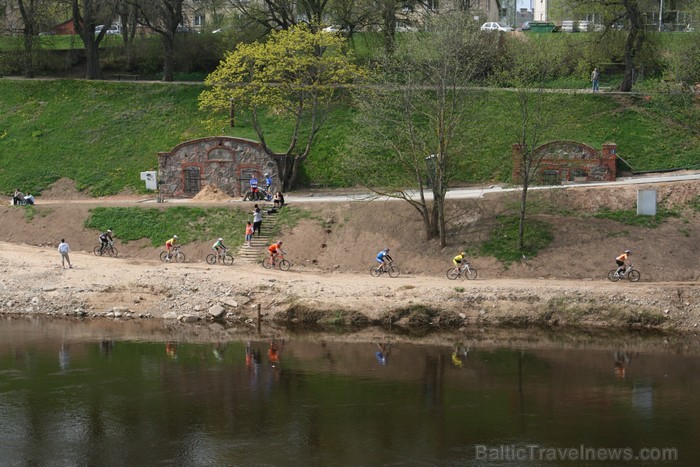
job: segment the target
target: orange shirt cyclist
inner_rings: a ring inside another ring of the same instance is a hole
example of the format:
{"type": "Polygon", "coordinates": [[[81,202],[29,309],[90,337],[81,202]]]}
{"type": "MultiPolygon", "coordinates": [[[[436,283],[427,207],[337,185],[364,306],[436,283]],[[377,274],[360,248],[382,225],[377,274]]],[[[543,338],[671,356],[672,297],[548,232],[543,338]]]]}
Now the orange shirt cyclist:
{"type": "Polygon", "coordinates": [[[271,245],[268,249],[269,252],[273,263],[274,265],[276,257],[281,253],[282,255],[287,254],[281,249],[282,241],[278,241],[277,243],[271,245]]]}
{"type": "Polygon", "coordinates": [[[621,274],[624,273],[625,269],[625,262],[631,254],[631,250],[625,250],[623,254],[619,255],[616,259],[616,264],[618,265],[617,274],[621,274]]]}

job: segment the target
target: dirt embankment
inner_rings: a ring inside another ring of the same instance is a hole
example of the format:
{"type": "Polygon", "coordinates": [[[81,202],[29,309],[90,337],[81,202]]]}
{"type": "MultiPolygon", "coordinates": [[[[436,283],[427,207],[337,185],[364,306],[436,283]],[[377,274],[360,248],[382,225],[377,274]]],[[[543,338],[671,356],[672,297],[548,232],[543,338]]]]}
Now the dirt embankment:
{"type": "MultiPolygon", "coordinates": [[[[423,238],[420,221],[410,208],[399,202],[308,204],[315,214],[281,236],[294,266],[290,272],[269,271],[237,260],[232,267],[210,267],[201,261],[166,265],[156,260],[158,252],[143,241],[120,245],[120,258],[101,258],[88,253],[97,242],[96,233],[82,227],[90,207],[101,204],[134,203],[129,200],[76,200],[37,206],[33,219],[25,218],[24,209],[0,207],[0,312],[128,319],[169,318],[195,322],[221,312],[229,322],[242,326],[253,326],[259,305],[264,320],[287,323],[380,324],[450,328],[493,325],[635,326],[694,331],[700,321],[700,270],[697,254],[699,216],[690,210],[655,229],[626,226],[610,220],[554,214],[608,204],[612,208],[633,208],[637,188],[618,188],[612,193],[592,188],[541,193],[533,205],[533,213],[554,225],[554,243],[536,257],[505,267],[492,258],[481,257],[471,260],[480,273],[477,281],[448,281],[444,274],[455,252],[485,237],[497,214],[510,210],[515,200],[512,195],[491,198],[450,202],[450,246],[444,250],[423,238]],[[634,250],[634,265],[643,272],[641,283],[608,283],[604,278],[616,254],[625,247],[634,250]],[[377,250],[388,245],[403,271],[398,279],[371,277],[367,272],[377,250]],[[71,244],[74,269],[62,269],[56,247],[62,237],[71,244]]],[[[662,202],[678,206],[700,194],[698,182],[655,187],[662,202]]],[[[188,258],[204,258],[209,243],[187,245],[188,258]]],[[[226,206],[245,207],[249,205],[227,202],[226,206]]]]}

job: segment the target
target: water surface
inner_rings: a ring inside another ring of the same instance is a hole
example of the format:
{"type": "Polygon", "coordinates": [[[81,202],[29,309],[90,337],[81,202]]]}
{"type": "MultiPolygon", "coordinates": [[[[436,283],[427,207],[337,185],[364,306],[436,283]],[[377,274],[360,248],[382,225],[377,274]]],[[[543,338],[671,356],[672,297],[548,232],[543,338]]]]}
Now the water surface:
{"type": "MultiPolygon", "coordinates": [[[[44,321],[5,320],[0,322],[0,455],[2,465],[375,465],[601,465],[607,462],[567,461],[576,449],[626,449],[638,459],[625,465],[640,465],[643,456],[677,455],[677,465],[700,465],[695,447],[700,435],[700,358],[692,347],[656,339],[647,347],[643,338],[624,336],[590,345],[570,340],[559,346],[551,342],[490,346],[469,338],[416,343],[380,332],[360,343],[319,336],[250,336],[238,339],[203,342],[179,329],[153,330],[141,326],[138,336],[116,336],[113,328],[83,330],[80,323],[48,324],[44,321]]],[[[648,462],[652,465],[671,465],[675,462],[648,462]]]]}

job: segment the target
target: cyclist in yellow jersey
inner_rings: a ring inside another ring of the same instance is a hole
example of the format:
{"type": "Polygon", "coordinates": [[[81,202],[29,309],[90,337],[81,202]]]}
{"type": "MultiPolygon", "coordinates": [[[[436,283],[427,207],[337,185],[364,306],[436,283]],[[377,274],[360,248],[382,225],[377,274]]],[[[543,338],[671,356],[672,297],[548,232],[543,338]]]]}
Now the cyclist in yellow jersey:
{"type": "Polygon", "coordinates": [[[165,244],[167,252],[167,259],[169,260],[171,257],[171,252],[172,248],[176,245],[178,240],[178,236],[174,235],[171,239],[167,240],[165,244]]]}
{"type": "Polygon", "coordinates": [[[459,267],[462,262],[465,258],[466,256],[466,252],[463,251],[454,257],[452,261],[455,266],[458,267],[459,267]]]}

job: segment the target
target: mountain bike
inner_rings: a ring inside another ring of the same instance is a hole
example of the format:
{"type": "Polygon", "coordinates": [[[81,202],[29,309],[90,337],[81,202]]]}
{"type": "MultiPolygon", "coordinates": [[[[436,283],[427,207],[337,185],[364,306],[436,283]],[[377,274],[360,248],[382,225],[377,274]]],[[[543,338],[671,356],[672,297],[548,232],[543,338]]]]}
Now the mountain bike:
{"type": "Polygon", "coordinates": [[[267,257],[262,260],[262,266],[267,269],[271,269],[277,267],[283,271],[287,271],[291,266],[291,262],[285,259],[284,255],[280,254],[274,261],[271,257],[267,257]]]}
{"type": "Polygon", "coordinates": [[[633,269],[633,265],[629,264],[624,272],[618,273],[618,270],[616,269],[611,270],[608,274],[608,279],[613,282],[617,282],[621,279],[627,279],[631,282],[638,282],[642,276],[638,270],[633,269]]]}
{"type": "Polygon", "coordinates": [[[185,261],[185,255],[180,250],[180,246],[173,246],[170,254],[168,254],[167,250],[160,253],[160,260],[164,262],[170,262],[173,258],[176,262],[181,263],[185,261]]]}
{"type": "Polygon", "coordinates": [[[233,255],[226,250],[225,251],[214,253],[209,254],[206,258],[206,262],[211,265],[215,265],[217,261],[221,261],[222,264],[227,265],[232,265],[234,261],[233,255]]]}
{"type": "Polygon", "coordinates": [[[398,277],[400,273],[400,269],[396,266],[393,265],[393,261],[389,261],[388,265],[381,264],[383,265],[374,266],[370,268],[370,274],[375,277],[378,277],[385,273],[387,273],[390,277],[394,278],[398,277]]]}
{"type": "Polygon", "coordinates": [[[100,256],[107,254],[112,257],[116,257],[118,253],[118,249],[114,247],[114,242],[110,240],[104,248],[103,248],[101,244],[95,247],[93,251],[95,255],[100,256]]]}
{"type": "Polygon", "coordinates": [[[454,280],[461,276],[466,279],[473,280],[477,278],[477,270],[471,267],[468,261],[462,259],[461,266],[457,266],[448,270],[446,274],[449,280],[454,280]]]}

